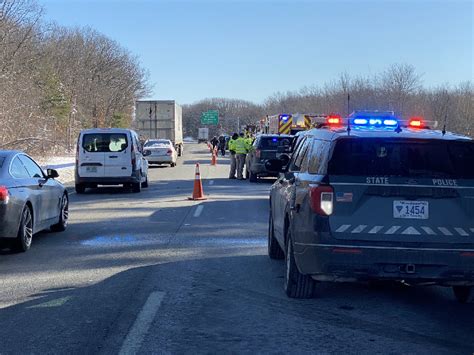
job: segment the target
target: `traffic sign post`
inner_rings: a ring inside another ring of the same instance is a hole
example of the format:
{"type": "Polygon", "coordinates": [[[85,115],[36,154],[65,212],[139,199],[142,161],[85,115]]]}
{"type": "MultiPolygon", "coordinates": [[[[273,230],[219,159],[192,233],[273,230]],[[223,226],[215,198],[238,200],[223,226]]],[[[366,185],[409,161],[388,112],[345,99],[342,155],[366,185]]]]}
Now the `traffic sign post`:
{"type": "Polygon", "coordinates": [[[201,117],[201,124],[204,125],[217,125],[219,120],[219,115],[217,110],[209,110],[206,112],[202,112],[201,117]]]}

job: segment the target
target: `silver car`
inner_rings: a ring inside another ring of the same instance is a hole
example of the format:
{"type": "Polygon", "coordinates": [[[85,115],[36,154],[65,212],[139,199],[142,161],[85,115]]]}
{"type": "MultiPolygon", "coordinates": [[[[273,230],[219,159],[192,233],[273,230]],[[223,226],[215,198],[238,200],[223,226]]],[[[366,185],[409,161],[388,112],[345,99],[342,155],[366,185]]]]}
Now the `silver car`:
{"type": "Polygon", "coordinates": [[[31,246],[33,234],[49,228],[54,231],[64,231],[68,223],[68,195],[64,186],[54,179],[59,176],[55,169],[48,169],[46,174],[30,156],[18,151],[0,151],[0,239],[9,239],[11,247],[17,251],[27,251],[31,246]]]}

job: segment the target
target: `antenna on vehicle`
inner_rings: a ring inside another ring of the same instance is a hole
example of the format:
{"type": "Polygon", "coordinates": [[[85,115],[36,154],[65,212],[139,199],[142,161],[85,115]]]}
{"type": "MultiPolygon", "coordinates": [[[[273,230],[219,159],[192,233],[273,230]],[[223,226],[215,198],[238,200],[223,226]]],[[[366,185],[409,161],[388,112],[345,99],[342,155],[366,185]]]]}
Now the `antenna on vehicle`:
{"type": "Polygon", "coordinates": [[[443,137],[446,133],[447,123],[447,119],[448,115],[446,111],[445,115],[443,127],[442,132],[443,137]]]}
{"type": "Polygon", "coordinates": [[[350,120],[350,95],[348,92],[347,99],[347,130],[349,136],[351,131],[350,120]]]}
{"type": "Polygon", "coordinates": [[[449,99],[449,95],[446,100],[446,104],[445,113],[444,122],[442,132],[443,137],[446,133],[447,124],[448,114],[448,109],[449,99]]]}

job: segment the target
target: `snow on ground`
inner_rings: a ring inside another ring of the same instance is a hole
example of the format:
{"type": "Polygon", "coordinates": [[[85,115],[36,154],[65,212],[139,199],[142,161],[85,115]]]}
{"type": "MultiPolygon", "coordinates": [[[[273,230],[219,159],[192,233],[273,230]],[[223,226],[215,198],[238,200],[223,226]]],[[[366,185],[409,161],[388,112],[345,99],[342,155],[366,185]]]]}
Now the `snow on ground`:
{"type": "Polygon", "coordinates": [[[35,157],[36,162],[44,169],[55,169],[59,172],[59,177],[57,180],[65,184],[70,183],[74,181],[74,172],[75,158],[74,154],[69,156],[64,156],[42,157],[35,157]]]}

